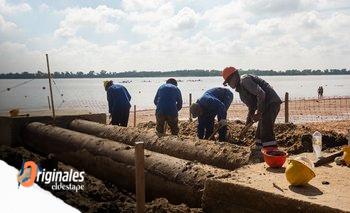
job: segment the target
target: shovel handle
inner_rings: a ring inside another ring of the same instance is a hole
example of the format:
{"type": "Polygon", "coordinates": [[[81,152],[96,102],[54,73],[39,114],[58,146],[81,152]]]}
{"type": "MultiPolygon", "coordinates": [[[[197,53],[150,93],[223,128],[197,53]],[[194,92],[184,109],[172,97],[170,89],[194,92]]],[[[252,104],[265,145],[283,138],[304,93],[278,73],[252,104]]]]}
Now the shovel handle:
{"type": "Polygon", "coordinates": [[[333,161],[334,161],[335,158],[343,155],[343,151],[339,151],[337,152],[336,152],[332,154],[328,155],[330,156],[323,157],[319,159],[315,162],[314,161],[314,166],[317,167],[327,164],[333,161]]]}
{"type": "Polygon", "coordinates": [[[219,126],[210,136],[208,139],[209,140],[211,140],[215,135],[223,126],[219,126]]]}
{"type": "Polygon", "coordinates": [[[249,122],[249,123],[245,125],[245,126],[241,131],[238,138],[239,138],[240,141],[245,135],[249,129],[253,124],[255,122],[249,122]]]}

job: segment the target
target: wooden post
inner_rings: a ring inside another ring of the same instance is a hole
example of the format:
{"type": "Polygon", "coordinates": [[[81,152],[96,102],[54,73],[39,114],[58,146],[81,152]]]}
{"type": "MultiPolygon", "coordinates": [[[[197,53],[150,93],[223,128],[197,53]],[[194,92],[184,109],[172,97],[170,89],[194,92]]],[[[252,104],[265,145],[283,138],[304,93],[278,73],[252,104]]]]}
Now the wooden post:
{"type": "Polygon", "coordinates": [[[145,178],[144,169],[145,165],[144,158],[144,143],[142,142],[135,142],[135,166],[136,186],[136,212],[139,213],[144,213],[145,211],[145,178]]]}
{"type": "Polygon", "coordinates": [[[50,97],[48,95],[47,98],[49,110],[51,110],[50,97]]]}
{"type": "Polygon", "coordinates": [[[289,94],[287,91],[285,94],[285,123],[289,123],[289,94]]]}
{"type": "MultiPolygon", "coordinates": [[[[192,104],[192,95],[193,94],[189,93],[189,110],[192,104]]],[[[192,116],[190,110],[189,111],[189,121],[192,121],[192,116]]]]}
{"type": "Polygon", "coordinates": [[[52,112],[53,120],[55,120],[55,112],[54,103],[52,90],[51,77],[50,69],[49,65],[49,61],[48,54],[46,54],[47,69],[48,71],[49,86],[50,90],[51,104],[52,112]]]}
{"type": "Polygon", "coordinates": [[[134,105],[134,122],[133,127],[136,127],[136,105],[134,105]]]}

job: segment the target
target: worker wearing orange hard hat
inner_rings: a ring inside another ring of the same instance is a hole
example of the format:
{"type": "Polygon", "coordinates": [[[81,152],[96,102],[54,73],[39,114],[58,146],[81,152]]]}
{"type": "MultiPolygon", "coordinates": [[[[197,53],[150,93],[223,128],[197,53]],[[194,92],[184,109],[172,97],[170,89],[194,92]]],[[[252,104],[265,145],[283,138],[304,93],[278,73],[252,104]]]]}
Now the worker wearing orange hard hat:
{"type": "Polygon", "coordinates": [[[272,87],[264,80],[254,75],[246,74],[241,77],[237,69],[233,67],[227,67],[222,71],[222,75],[224,79],[224,85],[227,86],[228,85],[239,93],[241,101],[248,107],[248,113],[246,121],[246,126],[252,122],[258,122],[257,130],[255,135],[256,149],[260,150],[262,148],[277,148],[277,143],[275,139],[274,130],[274,125],[275,121],[280,109],[280,105],[282,102],[280,98],[272,87]]]}

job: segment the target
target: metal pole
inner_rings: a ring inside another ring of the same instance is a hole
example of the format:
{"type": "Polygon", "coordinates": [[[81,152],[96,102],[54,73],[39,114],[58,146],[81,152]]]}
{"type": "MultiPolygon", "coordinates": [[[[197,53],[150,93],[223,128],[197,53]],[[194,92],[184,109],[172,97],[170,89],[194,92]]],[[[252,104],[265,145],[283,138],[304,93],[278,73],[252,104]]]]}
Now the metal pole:
{"type": "Polygon", "coordinates": [[[145,165],[144,158],[144,143],[142,142],[135,142],[135,166],[136,186],[136,212],[139,213],[144,213],[145,211],[145,178],[144,169],[145,165]]]}
{"type": "Polygon", "coordinates": [[[285,123],[289,123],[289,94],[287,91],[285,94],[285,123]]]}
{"type": "Polygon", "coordinates": [[[136,105],[134,105],[134,121],[133,126],[136,127],[136,105]]]}
{"type": "MultiPolygon", "coordinates": [[[[192,104],[192,95],[193,94],[189,93],[189,110],[192,104]]],[[[192,121],[192,116],[190,110],[189,111],[189,121],[192,121]]]]}
{"type": "Polygon", "coordinates": [[[54,102],[52,90],[51,77],[50,69],[49,65],[49,61],[48,54],[46,54],[47,67],[48,71],[49,86],[50,90],[51,103],[52,111],[53,120],[55,120],[55,113],[54,102]]]}

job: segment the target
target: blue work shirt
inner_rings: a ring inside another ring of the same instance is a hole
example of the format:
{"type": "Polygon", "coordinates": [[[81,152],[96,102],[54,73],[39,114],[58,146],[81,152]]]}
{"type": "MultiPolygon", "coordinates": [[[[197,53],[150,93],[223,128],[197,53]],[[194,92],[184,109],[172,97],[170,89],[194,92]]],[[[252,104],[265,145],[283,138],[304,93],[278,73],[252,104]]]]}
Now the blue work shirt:
{"type": "Polygon", "coordinates": [[[218,87],[205,91],[204,95],[208,95],[216,98],[222,102],[225,106],[227,111],[233,100],[233,94],[229,89],[218,87]]]}
{"type": "Polygon", "coordinates": [[[222,119],[226,119],[227,115],[227,111],[229,107],[233,100],[233,94],[230,90],[223,88],[217,87],[219,88],[214,88],[207,91],[204,94],[201,98],[197,100],[198,105],[199,104],[203,111],[202,115],[199,116],[198,121],[197,133],[199,138],[204,138],[204,130],[208,128],[213,128],[215,115],[217,116],[219,121],[222,119]]]}
{"type": "Polygon", "coordinates": [[[114,84],[108,88],[107,93],[107,97],[109,109],[109,113],[117,113],[125,109],[130,109],[131,105],[130,103],[131,97],[129,93],[125,87],[121,85],[117,84],[114,84]]]}
{"type": "Polygon", "coordinates": [[[178,116],[178,111],[181,110],[182,106],[182,97],[181,92],[177,86],[167,83],[169,84],[164,84],[160,86],[158,90],[154,99],[154,103],[156,106],[156,113],[159,114],[170,116],[178,116]]]}

